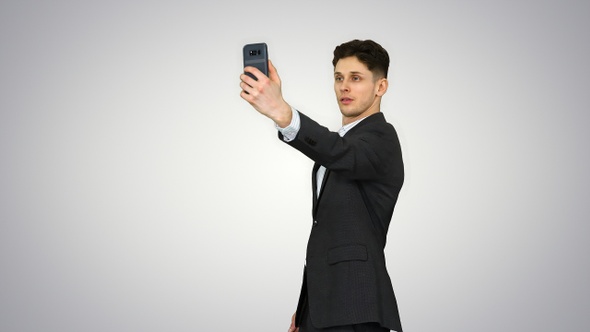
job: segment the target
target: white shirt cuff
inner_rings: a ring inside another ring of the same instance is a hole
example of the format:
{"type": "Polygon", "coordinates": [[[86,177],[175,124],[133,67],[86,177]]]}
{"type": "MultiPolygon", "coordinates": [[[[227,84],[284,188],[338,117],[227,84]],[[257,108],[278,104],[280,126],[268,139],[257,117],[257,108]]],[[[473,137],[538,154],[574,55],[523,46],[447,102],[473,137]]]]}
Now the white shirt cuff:
{"type": "Polygon", "coordinates": [[[275,126],[279,132],[283,135],[283,139],[285,142],[289,142],[295,139],[296,136],[300,128],[300,117],[298,111],[293,108],[291,108],[292,112],[292,119],[290,123],[287,127],[283,128],[279,127],[275,122],[275,126]]]}

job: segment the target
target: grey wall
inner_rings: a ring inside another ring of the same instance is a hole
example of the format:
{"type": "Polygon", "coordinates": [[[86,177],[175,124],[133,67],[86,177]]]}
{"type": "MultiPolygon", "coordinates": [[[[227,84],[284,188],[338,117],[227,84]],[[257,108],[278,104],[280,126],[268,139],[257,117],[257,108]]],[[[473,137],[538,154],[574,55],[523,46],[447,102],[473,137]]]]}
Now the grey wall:
{"type": "Polygon", "coordinates": [[[406,331],[586,331],[590,323],[589,208],[589,158],[590,4],[584,1],[247,1],[98,1],[4,1],[0,7],[0,331],[286,331],[297,300],[310,221],[310,161],[276,139],[275,127],[238,97],[242,44],[265,41],[282,78],[285,98],[295,107],[336,131],[340,119],[332,88],[331,52],[337,44],[355,38],[377,40],[392,56],[391,85],[382,109],[400,133],[407,170],[406,182],[391,225],[386,256],[406,331]]]}

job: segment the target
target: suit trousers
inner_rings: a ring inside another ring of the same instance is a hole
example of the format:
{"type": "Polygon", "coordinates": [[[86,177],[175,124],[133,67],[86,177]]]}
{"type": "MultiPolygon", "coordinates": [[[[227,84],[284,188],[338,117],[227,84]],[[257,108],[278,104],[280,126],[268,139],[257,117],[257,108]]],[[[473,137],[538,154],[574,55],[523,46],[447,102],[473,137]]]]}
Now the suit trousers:
{"type": "Polygon", "coordinates": [[[309,305],[306,299],[302,312],[301,323],[299,327],[299,332],[389,332],[390,330],[386,328],[381,327],[378,323],[367,323],[351,325],[342,326],[338,326],[320,329],[313,326],[310,316],[309,311],[309,305]]]}

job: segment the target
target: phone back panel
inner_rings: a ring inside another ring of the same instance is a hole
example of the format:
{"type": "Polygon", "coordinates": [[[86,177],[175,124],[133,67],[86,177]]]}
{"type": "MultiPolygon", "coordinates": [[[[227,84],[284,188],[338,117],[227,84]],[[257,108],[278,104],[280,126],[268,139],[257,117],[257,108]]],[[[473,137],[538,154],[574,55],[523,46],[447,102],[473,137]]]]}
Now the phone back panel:
{"type": "MultiPolygon", "coordinates": [[[[249,66],[256,67],[268,77],[268,54],[267,47],[266,43],[255,43],[253,44],[248,44],[243,47],[243,51],[244,67],[249,66]]],[[[256,79],[254,76],[249,73],[246,73],[250,76],[256,79]]]]}

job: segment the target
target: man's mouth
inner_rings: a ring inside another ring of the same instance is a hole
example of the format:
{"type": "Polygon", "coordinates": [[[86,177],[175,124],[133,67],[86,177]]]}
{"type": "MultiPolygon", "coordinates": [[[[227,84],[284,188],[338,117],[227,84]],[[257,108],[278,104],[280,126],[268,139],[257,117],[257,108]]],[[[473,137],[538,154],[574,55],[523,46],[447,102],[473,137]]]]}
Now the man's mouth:
{"type": "Polygon", "coordinates": [[[341,103],[345,105],[346,105],[350,104],[353,100],[353,99],[346,97],[344,97],[340,99],[341,103]]]}

